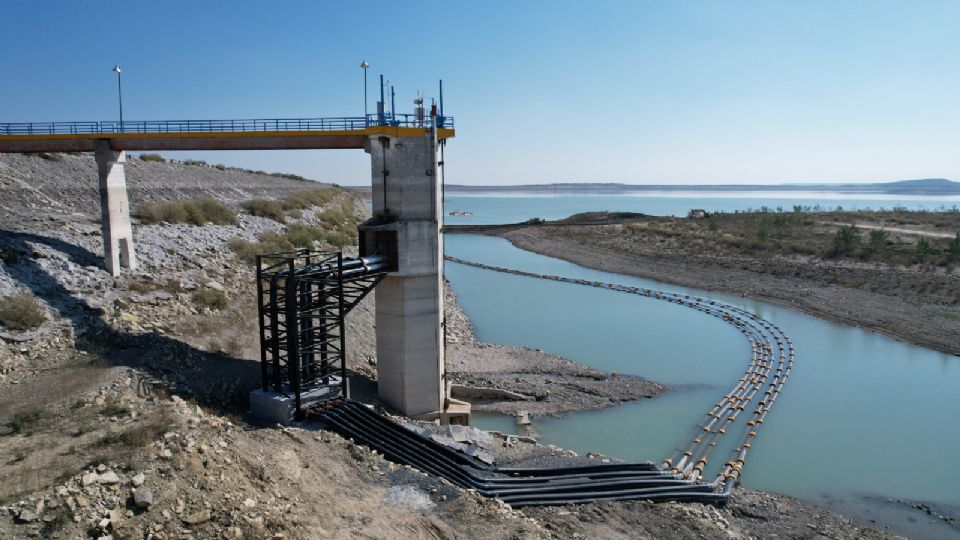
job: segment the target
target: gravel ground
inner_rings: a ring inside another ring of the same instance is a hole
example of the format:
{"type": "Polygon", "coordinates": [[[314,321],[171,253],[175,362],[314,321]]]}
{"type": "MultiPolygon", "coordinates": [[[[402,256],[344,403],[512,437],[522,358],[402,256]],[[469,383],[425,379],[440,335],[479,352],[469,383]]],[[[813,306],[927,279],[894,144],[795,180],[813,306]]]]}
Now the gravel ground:
{"type": "Polygon", "coordinates": [[[453,383],[474,388],[490,388],[510,391],[520,396],[512,400],[467,398],[473,405],[475,410],[513,414],[523,411],[535,416],[555,415],[570,411],[599,409],[625,401],[654,397],[665,390],[664,386],[642,378],[619,375],[602,371],[535,349],[488,344],[476,341],[470,322],[457,303],[453,293],[447,288],[445,306],[448,339],[447,366],[453,383]]]}
{"type": "MultiPolygon", "coordinates": [[[[584,266],[610,272],[628,274],[683,286],[739,294],[802,311],[821,318],[866,329],[897,339],[960,356],[960,320],[957,316],[957,305],[938,298],[925,299],[916,293],[927,286],[932,277],[914,269],[878,268],[872,265],[781,257],[762,258],[693,253],[659,242],[646,244],[609,233],[609,226],[573,226],[569,227],[525,227],[501,234],[517,247],[584,266]],[[866,282],[869,286],[853,288],[845,284],[866,282]]],[[[934,276],[939,280],[948,281],[954,289],[960,288],[960,276],[955,273],[949,276],[934,276]]]]}
{"type": "MultiPolygon", "coordinates": [[[[42,300],[50,320],[37,332],[0,337],[0,479],[0,538],[396,538],[822,538],[887,538],[828,511],[778,495],[741,491],[725,509],[693,504],[609,503],[576,507],[517,510],[391,462],[350,441],[310,426],[287,428],[262,425],[246,414],[246,393],[259,382],[251,269],[230,259],[222,243],[233,235],[253,238],[260,229],[279,226],[244,216],[239,227],[135,226],[134,235],[144,266],[136,275],[114,279],[101,269],[96,213],[76,190],[58,194],[58,186],[95,181],[90,158],[83,156],[1,156],[0,242],[21,254],[17,262],[0,264],[0,295],[29,288],[42,300]],[[191,302],[189,291],[201,287],[223,289],[231,304],[220,312],[191,302]]],[[[490,387],[498,384],[531,398],[524,406],[542,403],[589,408],[655,391],[653,382],[624,381],[534,350],[487,347],[474,342],[468,320],[455,310],[450,297],[451,371],[490,387]],[[619,386],[595,403],[576,396],[619,386]]],[[[262,177],[244,178],[210,169],[191,177],[196,168],[144,164],[142,171],[169,174],[177,187],[169,196],[267,194],[262,177]]],[[[590,453],[586,456],[516,438],[500,436],[489,448],[502,463],[553,463],[610,459],[590,453]]],[[[350,364],[359,383],[375,374],[372,301],[367,300],[348,317],[350,364]]],[[[279,181],[278,197],[289,187],[279,181]]]]}

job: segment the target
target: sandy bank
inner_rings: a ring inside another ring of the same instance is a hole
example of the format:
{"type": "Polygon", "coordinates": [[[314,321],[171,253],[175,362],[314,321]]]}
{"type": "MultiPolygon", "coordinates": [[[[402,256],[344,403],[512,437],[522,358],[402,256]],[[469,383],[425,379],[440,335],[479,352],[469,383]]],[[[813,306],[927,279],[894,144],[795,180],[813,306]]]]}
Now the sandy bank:
{"type": "Polygon", "coordinates": [[[489,388],[508,391],[520,395],[522,399],[466,399],[472,403],[475,410],[513,414],[519,411],[526,411],[534,415],[554,415],[572,411],[600,409],[626,401],[648,398],[658,395],[665,390],[664,386],[639,377],[618,375],[596,369],[535,349],[488,344],[476,341],[471,323],[456,301],[452,292],[447,288],[445,308],[447,323],[447,366],[452,383],[477,388],[489,388]]]}
{"type": "Polygon", "coordinates": [[[900,340],[952,354],[960,354],[960,321],[956,314],[956,306],[911,300],[909,292],[913,280],[921,287],[924,276],[908,272],[891,273],[874,267],[832,264],[824,261],[796,260],[784,258],[751,259],[735,256],[702,256],[671,249],[667,246],[633,244],[626,248],[604,241],[604,235],[594,234],[590,227],[551,228],[526,227],[499,235],[519,248],[603,271],[631,275],[677,285],[741,295],[784,306],[835,322],[860,327],[900,340]],[[892,294],[843,286],[855,273],[856,279],[874,282],[881,291],[884,281],[897,280],[902,293],[892,294]]]}

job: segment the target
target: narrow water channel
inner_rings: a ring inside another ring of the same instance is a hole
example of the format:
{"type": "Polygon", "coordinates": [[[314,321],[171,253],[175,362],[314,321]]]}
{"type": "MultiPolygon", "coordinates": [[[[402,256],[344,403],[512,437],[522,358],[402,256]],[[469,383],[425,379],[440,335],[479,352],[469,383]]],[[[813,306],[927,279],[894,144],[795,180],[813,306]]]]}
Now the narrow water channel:
{"type": "MultiPolygon", "coordinates": [[[[583,268],[566,262],[520,250],[500,238],[466,235],[446,236],[447,255],[514,269],[695,294],[743,307],[782,327],[792,338],[799,354],[790,379],[752,450],[742,481],[746,486],[830,504],[855,514],[866,498],[876,496],[960,507],[960,469],[955,462],[960,442],[960,358],[902,343],[856,328],[839,325],[765,303],[583,268]]],[[[749,347],[738,332],[721,321],[683,307],[606,290],[533,279],[447,263],[446,275],[482,341],[539,348],[601,369],[643,376],[674,387],[661,397],[590,412],[575,413],[534,422],[540,441],[583,452],[596,451],[626,460],[660,460],[686,439],[698,419],[737,379],[749,357],[749,347]]],[[[480,415],[475,422],[481,428],[516,431],[511,419],[480,415]]]]}

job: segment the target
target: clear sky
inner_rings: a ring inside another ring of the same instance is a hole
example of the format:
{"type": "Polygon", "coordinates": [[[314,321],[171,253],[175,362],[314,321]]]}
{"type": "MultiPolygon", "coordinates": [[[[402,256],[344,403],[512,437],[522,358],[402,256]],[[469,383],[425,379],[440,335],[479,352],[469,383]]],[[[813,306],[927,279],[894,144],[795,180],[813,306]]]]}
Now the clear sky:
{"type": "MultiPolygon", "coordinates": [[[[960,1],[807,0],[803,1],[498,1],[466,2],[106,1],[1,0],[0,13],[0,121],[100,120],[118,117],[114,63],[122,65],[125,120],[347,116],[363,112],[363,58],[370,63],[371,111],[380,72],[397,86],[397,112],[410,112],[417,89],[435,97],[438,78],[444,78],[446,113],[456,118],[457,136],[446,149],[448,183],[499,184],[592,181],[639,183],[768,183],[810,181],[877,181],[929,177],[960,177],[960,1]]],[[[344,184],[369,183],[369,160],[362,151],[200,152],[189,157],[251,168],[288,172],[344,184]]]]}

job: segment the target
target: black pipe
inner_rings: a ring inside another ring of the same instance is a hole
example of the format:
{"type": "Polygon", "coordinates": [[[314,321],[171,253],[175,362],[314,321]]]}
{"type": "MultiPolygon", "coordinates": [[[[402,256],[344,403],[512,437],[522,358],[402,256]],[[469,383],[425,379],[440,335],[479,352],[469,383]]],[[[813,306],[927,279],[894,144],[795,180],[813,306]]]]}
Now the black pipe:
{"type": "MultiPolygon", "coordinates": [[[[599,282],[536,274],[454,259],[449,260],[482,268],[524,276],[596,287],[654,298],[691,308],[721,319],[737,328],[751,343],[751,361],[737,384],[711,409],[700,423],[685,451],[664,462],[671,470],[660,469],[652,463],[624,463],[548,468],[513,468],[492,466],[413,432],[362,405],[348,399],[308,411],[309,417],[321,420],[338,432],[383,453],[389,459],[408,464],[426,473],[442,477],[461,487],[475,490],[482,495],[497,497],[514,506],[572,504],[603,500],[647,499],[652,500],[695,500],[703,502],[724,503],[738,482],[750,444],[789,375],[795,354],[792,344],[781,329],[742,309],[690,296],[599,282]],[[756,406],[730,459],[715,480],[708,483],[700,480],[717,440],[736,424],[745,408],[756,400],[756,406]]],[[[340,320],[342,325],[344,280],[380,275],[389,270],[392,262],[382,256],[344,259],[339,255],[335,259],[294,268],[290,259],[288,268],[279,270],[272,276],[270,291],[275,308],[281,308],[277,293],[280,277],[291,276],[287,281],[327,281],[339,287],[340,320]]],[[[287,309],[296,304],[296,295],[285,294],[283,300],[287,309]]],[[[289,328],[290,334],[299,335],[298,328],[289,328]]]]}
{"type": "MultiPolygon", "coordinates": [[[[667,499],[680,500],[689,499],[715,501],[722,500],[714,492],[718,484],[691,483],[666,474],[659,478],[654,478],[593,482],[569,482],[565,483],[545,482],[531,478],[534,482],[524,486],[496,488],[483,481],[473,479],[468,466],[453,466],[444,459],[435,460],[395,441],[386,441],[369,432],[369,427],[358,426],[351,421],[359,419],[358,409],[351,407],[337,407],[319,414],[333,427],[343,434],[380,451],[388,458],[399,459],[431,474],[443,477],[462,487],[476,490],[480,495],[497,497],[515,506],[578,503],[589,502],[594,500],[631,499],[639,498],[661,500],[667,499]]],[[[424,442],[429,439],[413,434],[424,442]]],[[[397,429],[409,431],[397,424],[397,429]]]]}
{"type": "MultiPolygon", "coordinates": [[[[573,494],[588,489],[595,493],[612,491],[621,492],[631,489],[660,489],[664,488],[677,489],[692,484],[688,481],[679,479],[672,475],[662,474],[658,477],[648,477],[597,481],[561,482],[546,481],[534,478],[520,479],[506,479],[517,481],[527,480],[521,485],[500,487],[491,484],[488,478],[478,477],[469,470],[470,466],[458,466],[448,461],[446,457],[421,453],[415,448],[387,438],[390,436],[380,431],[373,434],[369,426],[354,424],[359,418],[343,408],[327,412],[332,424],[363,440],[374,448],[416,464],[418,468],[425,467],[432,470],[447,473],[442,475],[450,480],[476,490],[484,495],[501,497],[553,493],[562,493],[573,494]]],[[[398,429],[406,429],[398,425],[398,429]]]]}

